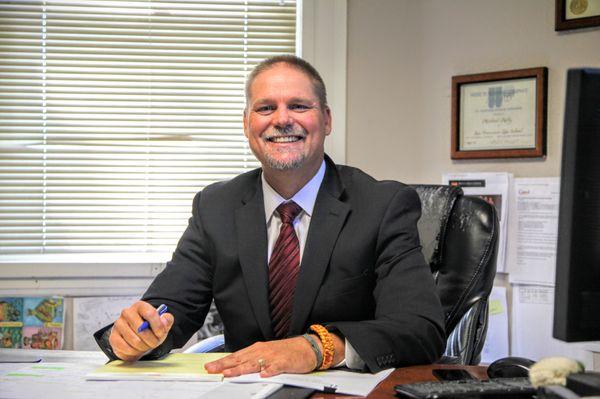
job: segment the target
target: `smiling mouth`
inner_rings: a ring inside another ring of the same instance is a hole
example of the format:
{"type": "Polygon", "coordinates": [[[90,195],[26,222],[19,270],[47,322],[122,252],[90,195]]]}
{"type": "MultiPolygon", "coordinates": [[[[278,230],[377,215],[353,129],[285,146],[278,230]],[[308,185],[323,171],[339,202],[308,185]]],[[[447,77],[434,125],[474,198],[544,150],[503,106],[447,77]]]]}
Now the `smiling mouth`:
{"type": "Polygon", "coordinates": [[[268,137],[266,140],[273,143],[291,143],[303,140],[305,138],[302,136],[289,135],[287,136],[278,136],[268,137]]]}

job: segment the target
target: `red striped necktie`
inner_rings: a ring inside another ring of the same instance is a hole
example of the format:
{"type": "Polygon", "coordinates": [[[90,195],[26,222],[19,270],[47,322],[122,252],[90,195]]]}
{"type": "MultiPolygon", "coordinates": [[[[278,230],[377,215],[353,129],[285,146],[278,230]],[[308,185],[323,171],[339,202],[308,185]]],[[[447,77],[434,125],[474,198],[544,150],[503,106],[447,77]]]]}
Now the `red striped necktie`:
{"type": "Polygon", "coordinates": [[[299,241],[293,226],[293,221],[303,209],[291,200],[290,202],[281,204],[277,209],[282,221],[279,235],[273,249],[269,263],[269,296],[271,308],[271,318],[276,338],[286,338],[289,331],[292,309],[294,292],[300,263],[300,254],[299,241]]]}

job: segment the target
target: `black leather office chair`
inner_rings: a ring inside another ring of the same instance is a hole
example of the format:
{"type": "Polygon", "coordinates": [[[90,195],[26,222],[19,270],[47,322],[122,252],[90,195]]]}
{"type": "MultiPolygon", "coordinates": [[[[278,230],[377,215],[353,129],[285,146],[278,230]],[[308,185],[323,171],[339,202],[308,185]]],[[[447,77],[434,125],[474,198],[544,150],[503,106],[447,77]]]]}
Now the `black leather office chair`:
{"type": "MultiPolygon", "coordinates": [[[[496,269],[496,255],[498,243],[498,220],[495,208],[479,198],[463,196],[462,190],[456,187],[433,185],[414,185],[422,203],[422,215],[418,227],[424,255],[432,270],[445,314],[445,324],[447,335],[447,346],[442,362],[462,364],[478,364],[487,332],[488,298],[492,288],[496,269]]],[[[188,349],[189,352],[219,351],[223,349],[223,338],[221,334],[220,338],[207,340],[188,349]]],[[[202,339],[219,332],[221,325],[210,327],[208,332],[201,330],[198,338],[202,339]]],[[[216,315],[216,309],[212,304],[211,313],[216,315]]],[[[209,316],[207,320],[218,320],[209,316]]]]}
{"type": "Polygon", "coordinates": [[[465,364],[478,364],[487,332],[488,308],[488,298],[492,288],[496,270],[496,260],[499,232],[499,225],[496,209],[482,199],[463,195],[462,188],[438,185],[414,185],[422,203],[422,215],[418,227],[424,256],[429,263],[437,285],[437,289],[444,309],[447,338],[447,347],[442,362],[465,364]]]}

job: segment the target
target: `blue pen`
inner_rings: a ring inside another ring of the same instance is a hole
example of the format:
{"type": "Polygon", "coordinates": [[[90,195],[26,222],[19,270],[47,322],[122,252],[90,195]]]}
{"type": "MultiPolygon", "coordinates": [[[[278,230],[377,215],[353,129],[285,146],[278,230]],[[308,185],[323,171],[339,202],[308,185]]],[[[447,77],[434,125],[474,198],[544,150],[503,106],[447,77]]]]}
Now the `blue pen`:
{"type": "MultiPolygon", "coordinates": [[[[157,311],[159,315],[160,316],[166,312],[167,311],[167,307],[165,304],[161,304],[157,309],[157,311]]],[[[149,327],[149,323],[148,321],[144,321],[140,326],[138,329],[138,333],[143,331],[147,329],[149,327]]]]}

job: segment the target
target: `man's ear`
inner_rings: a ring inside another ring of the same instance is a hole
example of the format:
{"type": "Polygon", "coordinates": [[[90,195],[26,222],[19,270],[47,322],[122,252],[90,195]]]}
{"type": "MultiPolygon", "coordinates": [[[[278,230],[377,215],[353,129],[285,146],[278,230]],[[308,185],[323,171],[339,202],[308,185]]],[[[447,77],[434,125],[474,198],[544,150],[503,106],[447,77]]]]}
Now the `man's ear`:
{"type": "Polygon", "coordinates": [[[243,126],[244,134],[248,139],[248,131],[247,133],[248,126],[248,122],[247,117],[248,119],[248,112],[246,107],[243,112],[243,126]]]}
{"type": "Polygon", "coordinates": [[[328,135],[331,133],[332,129],[332,117],[330,108],[326,105],[324,109],[325,123],[325,134],[328,135]]]}

